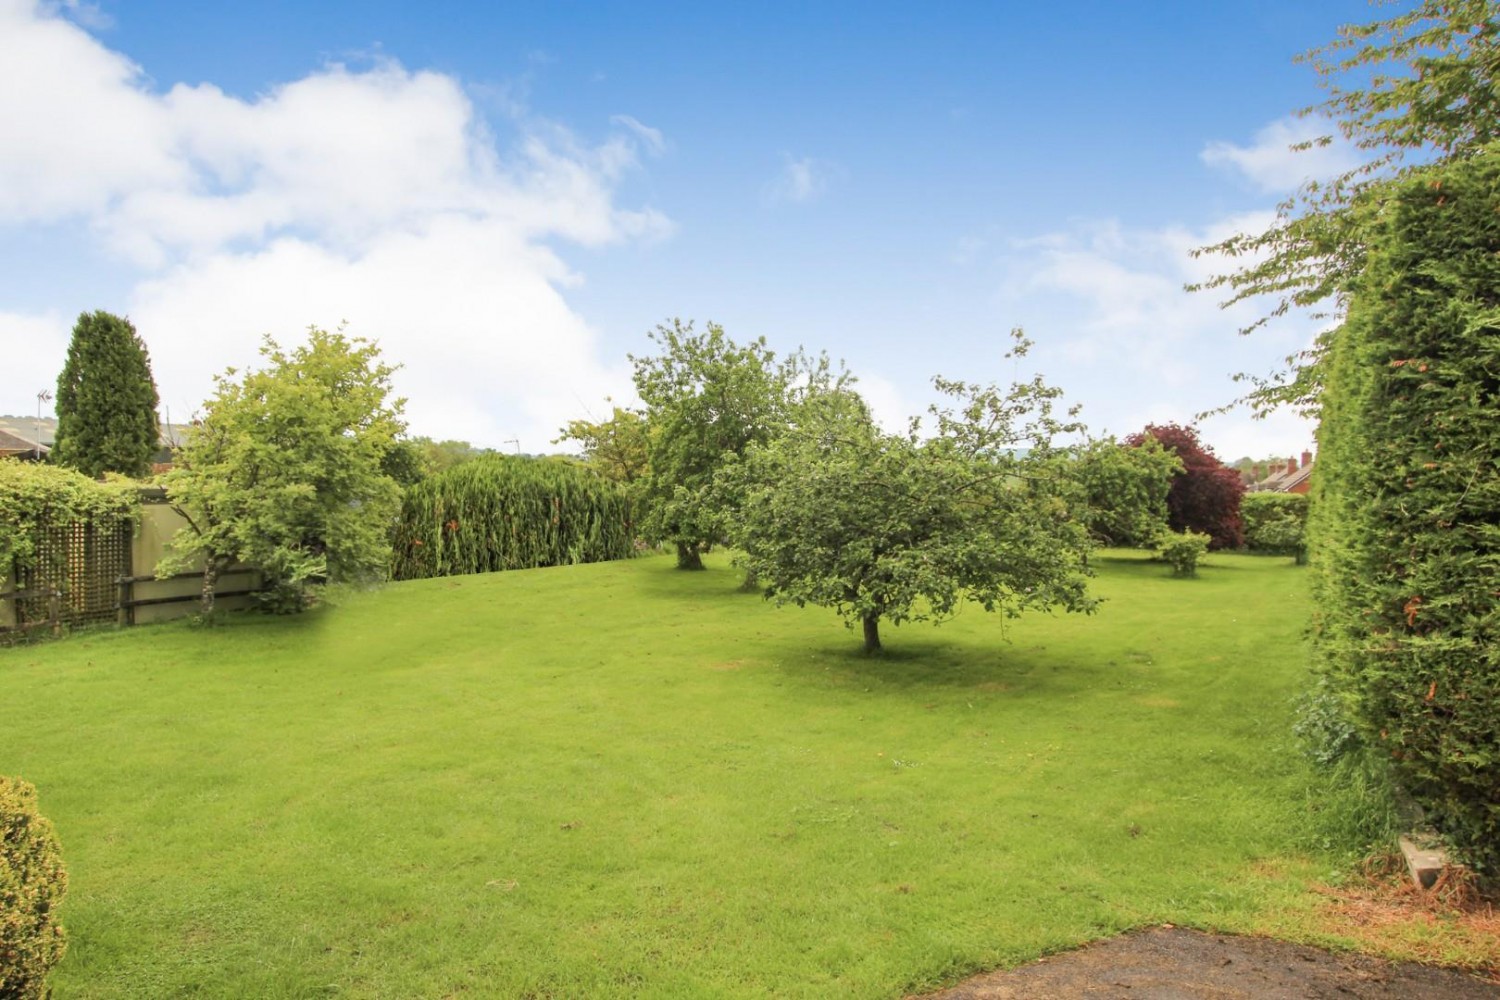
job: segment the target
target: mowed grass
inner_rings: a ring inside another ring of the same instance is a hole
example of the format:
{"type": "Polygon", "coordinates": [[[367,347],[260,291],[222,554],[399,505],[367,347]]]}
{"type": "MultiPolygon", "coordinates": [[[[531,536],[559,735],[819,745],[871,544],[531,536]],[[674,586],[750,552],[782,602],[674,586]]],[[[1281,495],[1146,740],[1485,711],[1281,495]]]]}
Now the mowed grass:
{"type": "Polygon", "coordinates": [[[894,997],[1155,921],[1244,930],[1306,904],[1303,877],[1324,865],[1313,780],[1292,746],[1292,701],[1304,678],[1305,573],[1284,560],[1215,555],[1196,580],[1179,580],[1133,553],[1096,558],[1104,610],[1092,617],[1035,615],[1008,623],[974,609],[941,626],[886,627],[887,656],[867,659],[830,611],[779,609],[749,593],[721,556],[703,573],[680,573],[662,559],[395,584],[299,619],[241,618],[223,627],[157,626],[0,651],[0,770],[33,781],[59,831],[72,882],[63,913],[72,945],[53,978],[59,997],[833,996],[894,997]]]}

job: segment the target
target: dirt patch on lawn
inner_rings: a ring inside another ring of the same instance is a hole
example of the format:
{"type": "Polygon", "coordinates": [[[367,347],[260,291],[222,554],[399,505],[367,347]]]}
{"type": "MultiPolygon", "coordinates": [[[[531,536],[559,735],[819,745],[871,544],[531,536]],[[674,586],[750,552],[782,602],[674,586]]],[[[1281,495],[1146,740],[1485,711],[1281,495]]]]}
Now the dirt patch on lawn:
{"type": "Polygon", "coordinates": [[[1476,974],[1409,963],[1397,963],[1359,954],[1339,954],[1270,939],[1204,933],[1166,926],[1131,933],[1039,960],[1022,968],[979,975],[948,989],[927,996],[925,1000],[1061,1000],[1065,998],[1150,998],[1154,1000],[1306,1000],[1313,998],[1416,1000],[1498,1000],[1500,983],[1492,974],[1476,974]]]}
{"type": "Polygon", "coordinates": [[[1467,961],[1500,972],[1500,915],[1494,902],[1479,894],[1473,880],[1463,868],[1448,868],[1430,889],[1419,889],[1408,876],[1401,857],[1370,858],[1362,877],[1337,887],[1317,886],[1314,890],[1325,898],[1317,920],[1322,931],[1355,941],[1361,946],[1400,958],[1435,964],[1453,964],[1453,955],[1465,956],[1467,961]]]}

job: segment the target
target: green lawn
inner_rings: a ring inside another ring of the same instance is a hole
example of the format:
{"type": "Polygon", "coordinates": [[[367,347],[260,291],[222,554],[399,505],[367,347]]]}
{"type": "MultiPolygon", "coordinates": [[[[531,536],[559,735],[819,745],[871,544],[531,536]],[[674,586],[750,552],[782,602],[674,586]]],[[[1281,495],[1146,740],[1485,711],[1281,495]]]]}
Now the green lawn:
{"type": "Polygon", "coordinates": [[[706,574],[681,574],[663,559],[396,584],[300,619],[242,618],[215,629],[172,624],[0,651],[0,770],[32,780],[59,830],[72,880],[64,911],[72,946],[53,978],[59,997],[828,996],[892,997],[1153,921],[1247,930],[1307,904],[1302,878],[1327,869],[1307,774],[1288,731],[1304,668],[1305,575],[1287,560],[1215,555],[1196,580],[1171,579],[1161,565],[1120,554],[1096,560],[1105,607],[1093,617],[1035,615],[1009,624],[974,609],[943,625],[885,629],[887,656],[868,660],[830,611],[779,609],[738,589],[739,575],[717,556],[706,574]]]}

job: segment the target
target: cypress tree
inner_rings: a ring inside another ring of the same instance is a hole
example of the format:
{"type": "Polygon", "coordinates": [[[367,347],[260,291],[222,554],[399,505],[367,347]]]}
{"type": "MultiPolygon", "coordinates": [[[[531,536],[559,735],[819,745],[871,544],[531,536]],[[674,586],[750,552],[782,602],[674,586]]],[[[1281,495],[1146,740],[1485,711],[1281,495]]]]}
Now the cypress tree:
{"type": "Polygon", "coordinates": [[[58,425],[53,460],[95,478],[112,471],[137,478],[146,474],[158,445],[157,393],[146,349],[130,321],[103,311],[81,314],[74,328],[65,366],[58,380],[57,405],[58,425]]]}

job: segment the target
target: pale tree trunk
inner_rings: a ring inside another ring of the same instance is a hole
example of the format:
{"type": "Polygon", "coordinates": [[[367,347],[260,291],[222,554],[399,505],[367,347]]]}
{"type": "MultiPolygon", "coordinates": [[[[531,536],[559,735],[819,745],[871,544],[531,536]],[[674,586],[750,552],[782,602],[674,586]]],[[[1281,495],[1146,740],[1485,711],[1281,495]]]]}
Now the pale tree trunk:
{"type": "Polygon", "coordinates": [[[200,600],[200,613],[206,619],[210,619],[214,611],[216,583],[221,571],[221,565],[218,559],[209,556],[205,562],[200,600]]]}

